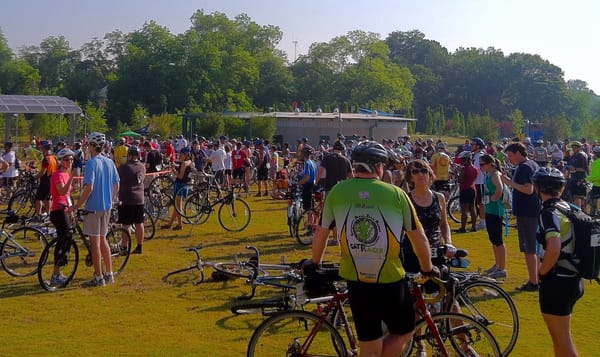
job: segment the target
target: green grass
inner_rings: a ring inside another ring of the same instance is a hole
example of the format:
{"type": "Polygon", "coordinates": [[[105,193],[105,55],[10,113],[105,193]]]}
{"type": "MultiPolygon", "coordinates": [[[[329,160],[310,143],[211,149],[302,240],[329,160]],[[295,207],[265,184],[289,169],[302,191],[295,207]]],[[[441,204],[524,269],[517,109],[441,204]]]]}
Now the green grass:
{"type": "MultiPolygon", "coordinates": [[[[253,211],[252,223],[243,233],[227,233],[222,230],[215,215],[204,225],[193,227],[186,225],[183,231],[158,231],[155,239],[145,244],[143,256],[133,256],[123,274],[118,277],[115,285],[102,288],[86,289],[79,287],[82,280],[92,278],[92,269],[81,265],[75,280],[66,290],[53,293],[46,292],[39,287],[36,277],[13,278],[0,271],[0,304],[3,318],[0,323],[0,355],[9,356],[100,355],[105,356],[126,355],[175,356],[188,355],[211,356],[243,356],[254,328],[264,319],[259,316],[233,316],[229,308],[236,303],[235,297],[248,292],[248,288],[241,279],[222,283],[208,282],[194,286],[191,281],[174,284],[164,283],[161,279],[167,272],[187,265],[194,255],[184,251],[184,247],[203,243],[203,256],[208,260],[232,260],[234,255],[248,255],[245,245],[255,245],[261,249],[261,258],[266,262],[279,262],[284,255],[289,262],[310,256],[310,248],[297,245],[287,234],[285,202],[253,197],[248,199],[253,211]]],[[[524,260],[518,249],[515,235],[512,231],[508,239],[508,278],[504,286],[511,294],[518,308],[521,322],[521,332],[512,356],[539,356],[552,354],[552,344],[537,305],[537,293],[515,293],[513,289],[527,280],[524,260]]],[[[586,294],[577,304],[573,319],[573,335],[581,356],[600,356],[600,345],[597,340],[596,321],[600,320],[600,286],[586,284],[586,294]]],[[[456,245],[468,249],[473,269],[490,267],[492,260],[491,246],[484,231],[453,236],[456,245]]],[[[337,260],[338,248],[328,247],[327,260],[337,260]]],[[[267,296],[274,291],[258,288],[258,294],[267,296]]]]}

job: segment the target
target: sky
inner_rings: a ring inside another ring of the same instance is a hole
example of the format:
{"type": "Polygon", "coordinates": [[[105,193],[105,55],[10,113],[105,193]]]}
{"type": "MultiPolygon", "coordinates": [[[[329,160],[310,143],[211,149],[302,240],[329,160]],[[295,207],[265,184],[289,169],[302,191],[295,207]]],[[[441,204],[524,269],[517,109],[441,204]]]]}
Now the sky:
{"type": "Polygon", "coordinates": [[[578,79],[585,81],[596,94],[600,94],[600,71],[597,60],[600,56],[598,16],[600,12],[600,1],[593,0],[330,0],[139,0],[1,0],[0,5],[0,28],[14,52],[23,46],[39,45],[42,40],[51,36],[65,36],[73,49],[79,49],[82,44],[118,29],[125,33],[141,29],[145,22],[152,20],[168,28],[175,34],[183,33],[191,27],[190,17],[198,10],[203,10],[206,15],[215,12],[225,13],[230,19],[243,12],[259,25],[277,25],[283,33],[283,38],[278,47],[288,53],[288,59],[307,53],[309,46],[316,42],[325,42],[354,30],[378,33],[384,40],[390,32],[420,30],[427,38],[438,42],[452,53],[459,47],[495,48],[503,51],[505,55],[516,52],[536,54],[564,70],[565,80],[578,79]]]}

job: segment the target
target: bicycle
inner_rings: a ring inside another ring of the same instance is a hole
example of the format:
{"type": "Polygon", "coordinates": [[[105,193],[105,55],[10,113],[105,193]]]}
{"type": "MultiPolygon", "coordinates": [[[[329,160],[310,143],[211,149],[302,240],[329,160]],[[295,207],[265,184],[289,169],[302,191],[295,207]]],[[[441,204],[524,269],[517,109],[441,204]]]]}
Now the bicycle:
{"type": "Polygon", "coordinates": [[[303,210],[295,222],[295,226],[294,230],[296,239],[301,245],[308,245],[312,244],[312,239],[317,226],[318,220],[323,209],[324,201],[324,189],[320,187],[312,193],[313,204],[311,209],[303,210]]]}
{"type": "Polygon", "coordinates": [[[21,170],[16,186],[16,188],[13,192],[8,201],[8,209],[13,211],[17,214],[27,216],[32,214],[35,208],[35,197],[38,186],[38,181],[32,171],[25,170],[21,170]]]}
{"type": "Polygon", "coordinates": [[[218,220],[220,225],[226,230],[232,232],[239,232],[245,229],[249,225],[251,218],[251,210],[248,203],[235,195],[233,187],[227,190],[225,194],[212,200],[210,198],[210,189],[202,191],[199,190],[187,195],[181,207],[177,206],[175,207],[177,211],[183,218],[188,219],[195,218],[198,223],[204,223],[214,211],[214,207],[219,205],[218,213],[218,220]]]}
{"type": "MultiPolygon", "coordinates": [[[[189,272],[194,270],[198,270],[199,277],[198,281],[194,282],[194,286],[200,284],[204,282],[206,278],[204,268],[209,267],[214,268],[215,262],[204,261],[200,256],[200,252],[202,248],[202,245],[187,247],[185,249],[186,252],[192,252],[196,255],[196,259],[190,263],[187,267],[169,272],[161,279],[165,282],[173,282],[168,279],[174,276],[183,273],[189,272]]],[[[220,274],[214,274],[217,272],[213,272],[212,277],[214,281],[223,281],[228,280],[228,276],[220,274]]]]}
{"type": "Polygon", "coordinates": [[[0,232],[2,238],[2,242],[0,248],[0,263],[5,271],[10,275],[16,277],[24,277],[34,275],[38,270],[38,266],[37,262],[40,254],[48,244],[47,239],[44,233],[38,229],[26,226],[27,218],[18,216],[14,211],[6,210],[8,211],[0,211],[1,215],[5,216],[0,232]],[[6,224],[12,224],[20,222],[21,226],[15,229],[10,232],[5,228],[6,224]]]}
{"type": "MultiPolygon", "coordinates": [[[[85,265],[89,267],[93,266],[91,251],[91,243],[89,237],[84,234],[81,225],[84,215],[94,212],[79,209],[76,214],[71,230],[72,238],[66,238],[63,248],[65,252],[62,257],[55,258],[55,254],[56,247],[59,242],[57,238],[52,239],[49,244],[45,247],[39,259],[37,273],[39,283],[42,288],[48,291],[55,291],[59,289],[66,288],[73,279],[76,273],[80,262],[79,248],[76,241],[75,236],[79,236],[79,239],[87,250],[87,254],[84,260],[85,265]],[[55,266],[60,267],[65,278],[58,281],[51,278],[55,273],[55,266]]],[[[130,235],[127,229],[110,224],[108,233],[106,238],[110,246],[113,268],[113,272],[115,276],[119,275],[124,269],[130,257],[132,243],[130,235]],[[122,246],[122,242],[128,242],[127,246],[122,246]]]]}
{"type": "MultiPolygon", "coordinates": [[[[348,320],[344,305],[348,297],[348,292],[337,288],[333,282],[331,274],[327,273],[324,281],[313,283],[315,285],[328,285],[334,296],[325,298],[328,302],[315,313],[297,310],[281,312],[268,318],[257,327],[248,343],[247,356],[272,356],[284,354],[288,356],[355,356],[359,353],[357,340],[348,320]],[[347,339],[348,346],[338,330],[342,330],[347,339]]],[[[416,331],[403,356],[407,356],[419,345],[424,345],[431,356],[443,356],[466,355],[466,351],[474,351],[481,356],[500,356],[498,345],[489,331],[481,324],[468,316],[452,313],[443,313],[431,315],[427,309],[427,305],[420,286],[430,279],[417,276],[411,278],[411,294],[416,298],[415,308],[423,318],[416,325],[416,331]]],[[[442,287],[438,280],[432,280],[442,287]]]]}

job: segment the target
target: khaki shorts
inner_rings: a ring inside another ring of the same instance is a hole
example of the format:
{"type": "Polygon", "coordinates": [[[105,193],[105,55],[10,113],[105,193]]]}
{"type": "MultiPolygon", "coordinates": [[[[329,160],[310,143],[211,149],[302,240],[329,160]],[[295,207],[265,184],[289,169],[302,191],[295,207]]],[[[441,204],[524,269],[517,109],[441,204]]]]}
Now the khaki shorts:
{"type": "Polygon", "coordinates": [[[83,225],[83,232],[86,236],[93,237],[106,237],[108,231],[110,215],[110,210],[101,212],[89,213],[84,216],[83,225]]]}

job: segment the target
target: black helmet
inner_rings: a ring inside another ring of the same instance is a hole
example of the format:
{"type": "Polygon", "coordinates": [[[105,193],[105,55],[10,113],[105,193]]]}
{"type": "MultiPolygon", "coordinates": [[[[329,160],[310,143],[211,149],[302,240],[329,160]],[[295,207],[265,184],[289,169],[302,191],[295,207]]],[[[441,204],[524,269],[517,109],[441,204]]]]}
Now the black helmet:
{"type": "Polygon", "coordinates": [[[346,147],[344,143],[338,140],[333,145],[333,149],[343,151],[347,150],[346,149],[346,147]]]}
{"type": "Polygon", "coordinates": [[[128,155],[130,155],[138,157],[140,155],[140,151],[138,147],[131,145],[133,146],[129,146],[128,151],[128,155]]]}
{"type": "Polygon", "coordinates": [[[546,190],[560,190],[565,185],[566,181],[564,176],[561,171],[555,168],[541,167],[533,174],[532,179],[533,183],[546,190]]]}
{"type": "Polygon", "coordinates": [[[368,164],[369,166],[373,166],[379,163],[383,163],[384,164],[388,162],[388,153],[386,149],[379,143],[375,141],[366,140],[358,143],[355,147],[352,152],[351,158],[353,162],[358,162],[368,164]]]}
{"type": "Polygon", "coordinates": [[[302,149],[302,153],[305,155],[312,155],[314,153],[314,149],[310,146],[309,145],[305,145],[302,149]]]}

